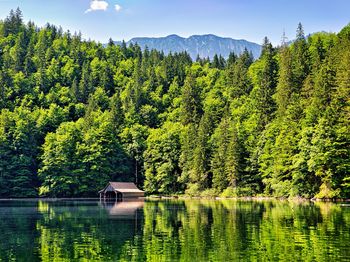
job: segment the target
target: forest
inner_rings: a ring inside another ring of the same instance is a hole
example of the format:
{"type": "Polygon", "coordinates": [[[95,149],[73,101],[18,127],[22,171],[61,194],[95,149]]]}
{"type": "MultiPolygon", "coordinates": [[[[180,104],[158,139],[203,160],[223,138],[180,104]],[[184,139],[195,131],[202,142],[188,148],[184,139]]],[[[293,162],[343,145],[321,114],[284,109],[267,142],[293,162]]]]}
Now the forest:
{"type": "Polygon", "coordinates": [[[0,198],[45,197],[81,197],[96,196],[108,181],[134,181],[149,194],[169,195],[182,194],[193,196],[260,196],[318,198],[350,198],[350,23],[338,33],[321,32],[305,36],[302,25],[297,26],[295,39],[275,47],[265,37],[260,58],[256,60],[247,50],[240,54],[231,53],[228,60],[217,54],[212,60],[198,57],[194,62],[186,52],[165,54],[155,50],[143,50],[136,44],[115,45],[112,39],[106,45],[82,38],[80,33],[65,32],[59,27],[49,24],[40,29],[33,22],[23,23],[22,12],[18,9],[11,12],[0,24],[0,198]]]}

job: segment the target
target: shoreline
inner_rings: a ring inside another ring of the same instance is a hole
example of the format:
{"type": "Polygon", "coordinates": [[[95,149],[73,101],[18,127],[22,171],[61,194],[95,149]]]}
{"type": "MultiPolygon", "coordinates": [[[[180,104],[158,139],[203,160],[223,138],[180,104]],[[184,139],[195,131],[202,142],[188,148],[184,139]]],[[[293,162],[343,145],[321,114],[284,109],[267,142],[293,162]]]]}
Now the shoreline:
{"type": "Polygon", "coordinates": [[[153,195],[155,196],[150,195],[152,196],[147,196],[146,199],[182,199],[180,200],[189,199],[193,199],[220,200],[248,200],[246,201],[253,200],[259,201],[270,200],[277,200],[286,201],[284,200],[293,201],[297,201],[304,202],[302,201],[319,202],[350,202],[350,199],[343,199],[339,198],[335,199],[328,199],[312,198],[290,197],[281,197],[259,196],[251,196],[229,197],[221,197],[217,196],[213,197],[193,196],[182,195],[176,196],[161,196],[153,195]]]}
{"type": "MultiPolygon", "coordinates": [[[[123,201],[144,199],[142,200],[205,200],[238,200],[253,201],[251,200],[258,201],[269,201],[274,200],[287,201],[310,202],[331,202],[335,203],[344,202],[350,202],[350,199],[343,199],[339,198],[335,199],[306,198],[296,197],[280,197],[258,196],[251,196],[229,197],[222,197],[216,196],[214,197],[195,196],[181,195],[175,196],[155,195],[152,195],[141,198],[137,198],[125,199],[123,201]]],[[[54,202],[57,201],[71,200],[82,201],[87,201],[91,200],[93,201],[100,200],[100,197],[79,197],[65,198],[41,197],[43,198],[37,197],[39,198],[0,198],[0,201],[39,201],[41,200],[54,202]]]]}

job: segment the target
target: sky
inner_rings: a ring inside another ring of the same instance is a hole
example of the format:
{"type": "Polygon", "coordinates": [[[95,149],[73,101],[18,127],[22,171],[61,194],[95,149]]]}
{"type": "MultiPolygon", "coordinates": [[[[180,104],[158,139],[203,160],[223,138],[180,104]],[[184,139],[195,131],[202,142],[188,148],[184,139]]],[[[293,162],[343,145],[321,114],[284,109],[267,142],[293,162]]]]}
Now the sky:
{"type": "Polygon", "coordinates": [[[54,24],[72,32],[81,32],[84,38],[106,43],[110,37],[114,40],[128,40],[133,37],[160,37],[175,34],[185,37],[196,34],[213,34],[224,37],[231,37],[235,39],[244,39],[261,44],[263,39],[266,35],[273,44],[277,45],[281,42],[281,38],[284,30],[289,40],[294,38],[298,22],[302,22],[306,34],[320,31],[337,32],[350,22],[350,0],[0,0],[0,19],[4,19],[9,14],[10,10],[19,7],[22,11],[25,22],[30,20],[43,27],[46,23],[54,24]]]}

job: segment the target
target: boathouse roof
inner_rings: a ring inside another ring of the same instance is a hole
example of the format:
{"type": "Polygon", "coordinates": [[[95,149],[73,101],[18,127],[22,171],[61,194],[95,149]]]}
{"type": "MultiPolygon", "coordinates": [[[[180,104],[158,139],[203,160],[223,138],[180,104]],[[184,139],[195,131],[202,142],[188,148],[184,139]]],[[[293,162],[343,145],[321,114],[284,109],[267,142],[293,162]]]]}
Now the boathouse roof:
{"type": "Polygon", "coordinates": [[[134,183],[130,182],[109,182],[105,188],[100,191],[99,192],[99,193],[103,193],[112,189],[117,192],[124,193],[141,193],[145,192],[141,190],[137,188],[137,187],[134,183]]]}

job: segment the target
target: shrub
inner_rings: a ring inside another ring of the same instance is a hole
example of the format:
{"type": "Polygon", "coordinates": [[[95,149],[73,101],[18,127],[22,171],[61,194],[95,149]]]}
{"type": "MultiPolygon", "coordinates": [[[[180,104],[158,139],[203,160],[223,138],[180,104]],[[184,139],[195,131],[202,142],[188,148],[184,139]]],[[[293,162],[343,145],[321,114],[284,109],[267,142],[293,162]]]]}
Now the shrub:
{"type": "Polygon", "coordinates": [[[195,184],[189,184],[187,190],[186,188],[185,194],[189,196],[199,196],[200,194],[199,185],[195,184]]]}
{"type": "Polygon", "coordinates": [[[340,189],[333,190],[331,187],[330,183],[324,182],[320,187],[320,191],[315,197],[315,198],[324,199],[330,199],[339,197],[340,193],[340,189]]]}
{"type": "Polygon", "coordinates": [[[218,192],[213,188],[209,189],[207,189],[200,193],[202,194],[199,194],[203,197],[210,198],[215,198],[218,194],[218,192]]]}
{"type": "Polygon", "coordinates": [[[227,188],[222,192],[221,197],[225,198],[236,197],[237,197],[237,189],[232,187],[229,187],[227,188]]]}

